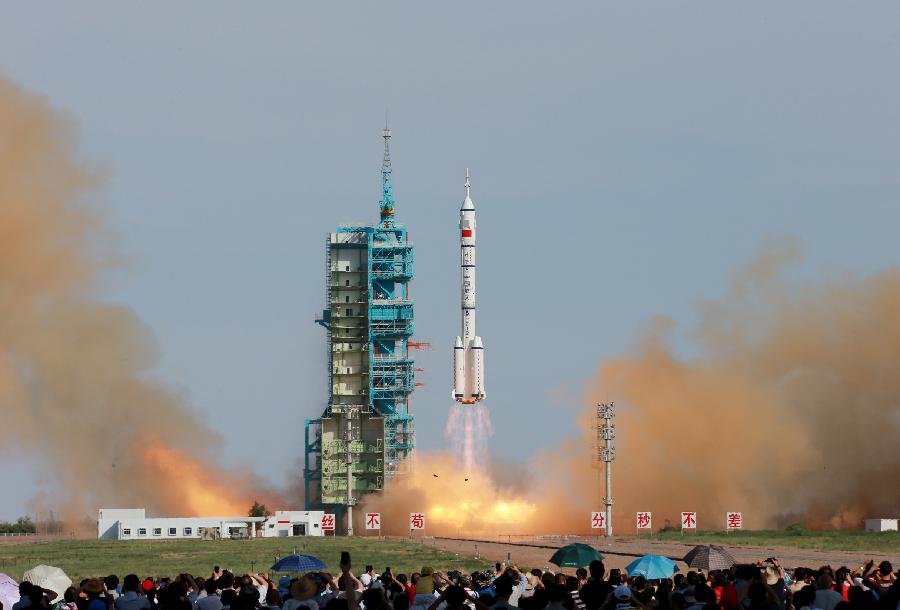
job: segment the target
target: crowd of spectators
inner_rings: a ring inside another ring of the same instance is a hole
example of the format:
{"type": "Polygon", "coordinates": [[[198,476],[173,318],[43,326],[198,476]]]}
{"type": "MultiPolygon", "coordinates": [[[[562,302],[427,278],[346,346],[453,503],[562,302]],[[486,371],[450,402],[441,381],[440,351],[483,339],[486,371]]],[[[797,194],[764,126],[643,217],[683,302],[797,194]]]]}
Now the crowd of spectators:
{"type": "Polygon", "coordinates": [[[496,564],[495,569],[469,574],[437,571],[427,566],[409,575],[386,568],[380,574],[370,565],[358,576],[346,564],[339,575],[314,571],[298,577],[283,576],[275,580],[267,574],[239,574],[216,567],[207,579],[183,573],[171,578],[143,578],[131,573],[120,581],[116,575],[87,579],[65,591],[61,599],[56,599],[46,591],[25,581],[20,586],[21,599],[10,610],[513,610],[900,610],[900,580],[889,562],[868,562],[856,568],[823,566],[817,569],[798,567],[786,572],[773,557],[755,565],[735,565],[731,569],[677,573],[671,578],[648,581],[644,576],[629,576],[615,569],[606,572],[603,562],[596,561],[569,574],[535,569],[526,572],[513,565],[496,564]]]}

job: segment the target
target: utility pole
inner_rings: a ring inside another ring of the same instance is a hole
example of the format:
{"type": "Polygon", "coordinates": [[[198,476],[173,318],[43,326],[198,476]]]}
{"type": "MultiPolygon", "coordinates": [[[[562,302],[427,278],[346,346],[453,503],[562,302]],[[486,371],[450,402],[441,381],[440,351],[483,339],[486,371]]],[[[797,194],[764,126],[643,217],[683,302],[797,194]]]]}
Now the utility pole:
{"type": "Polygon", "coordinates": [[[347,496],[346,501],[347,505],[346,516],[347,520],[346,529],[347,536],[353,536],[353,473],[354,455],[352,451],[352,442],[358,439],[353,426],[353,420],[359,416],[359,410],[355,407],[347,407],[345,413],[345,454],[347,482],[347,496]]]}
{"type": "Polygon", "coordinates": [[[612,463],[615,458],[614,441],[615,437],[615,428],[613,421],[615,415],[614,402],[598,403],[597,408],[597,418],[598,460],[605,463],[605,501],[606,523],[605,534],[607,538],[611,538],[613,534],[612,521],[612,506],[613,502],[612,491],[612,463]]]}

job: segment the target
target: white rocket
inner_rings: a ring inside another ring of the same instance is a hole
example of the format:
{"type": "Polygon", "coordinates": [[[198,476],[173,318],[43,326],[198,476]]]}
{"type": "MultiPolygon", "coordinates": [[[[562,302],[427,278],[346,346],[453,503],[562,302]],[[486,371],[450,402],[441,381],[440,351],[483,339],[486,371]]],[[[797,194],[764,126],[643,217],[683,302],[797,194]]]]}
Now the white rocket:
{"type": "Polygon", "coordinates": [[[457,336],[454,348],[454,376],[453,399],[464,404],[473,404],[485,398],[484,383],[484,350],[481,338],[475,335],[476,294],[475,283],[475,261],[476,231],[475,208],[470,195],[469,173],[467,168],[465,184],[466,194],[460,210],[461,280],[461,316],[462,336],[457,336]]]}

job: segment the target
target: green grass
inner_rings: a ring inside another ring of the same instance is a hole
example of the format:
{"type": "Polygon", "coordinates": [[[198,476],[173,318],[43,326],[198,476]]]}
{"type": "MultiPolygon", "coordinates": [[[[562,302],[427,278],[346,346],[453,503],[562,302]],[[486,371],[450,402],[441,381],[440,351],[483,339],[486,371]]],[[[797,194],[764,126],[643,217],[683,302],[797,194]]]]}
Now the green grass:
{"type": "Polygon", "coordinates": [[[181,572],[189,572],[195,575],[208,576],[215,564],[238,572],[255,571],[268,571],[276,559],[296,552],[316,556],[328,565],[330,571],[338,574],[340,551],[350,550],[355,570],[360,571],[369,563],[380,571],[389,565],[395,573],[418,571],[425,565],[439,569],[457,569],[469,572],[487,567],[487,563],[465,555],[459,555],[417,543],[403,540],[370,538],[324,538],[305,538],[205,541],[124,541],[72,540],[23,544],[0,545],[0,571],[18,580],[31,567],[43,563],[60,567],[76,582],[85,577],[116,573],[120,577],[132,572],[142,576],[173,576],[181,572]]]}
{"type": "Polygon", "coordinates": [[[677,531],[661,532],[653,535],[652,539],[659,540],[700,544],[708,543],[723,544],[738,546],[781,546],[828,551],[865,551],[896,554],[900,552],[900,533],[896,532],[870,533],[858,531],[808,531],[804,530],[788,531],[763,530],[758,531],[743,530],[729,533],[708,531],[682,535],[677,531]]]}

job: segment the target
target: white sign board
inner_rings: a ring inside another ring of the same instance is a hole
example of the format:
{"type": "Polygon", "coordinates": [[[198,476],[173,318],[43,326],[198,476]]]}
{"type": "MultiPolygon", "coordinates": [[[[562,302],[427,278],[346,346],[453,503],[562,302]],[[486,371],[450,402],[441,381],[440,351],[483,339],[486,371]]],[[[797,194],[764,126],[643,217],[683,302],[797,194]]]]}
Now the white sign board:
{"type": "Polygon", "coordinates": [[[604,512],[595,512],[597,511],[591,513],[591,529],[606,529],[606,516],[604,512]]]}
{"type": "Polygon", "coordinates": [[[321,527],[323,531],[335,531],[335,514],[324,513],[322,517],[321,527]]]}
{"type": "Polygon", "coordinates": [[[742,529],[742,512],[726,512],[726,530],[742,529]]]}
{"type": "Polygon", "coordinates": [[[652,512],[636,512],[636,521],[637,529],[652,529],[652,512]]]}
{"type": "Polygon", "coordinates": [[[381,530],[381,513],[366,513],[365,530],[381,530]]]}
{"type": "Polygon", "coordinates": [[[410,530],[425,530],[425,517],[424,513],[410,513],[410,530]]]}
{"type": "Polygon", "coordinates": [[[697,529],[697,512],[681,512],[681,529],[697,529]]]}

